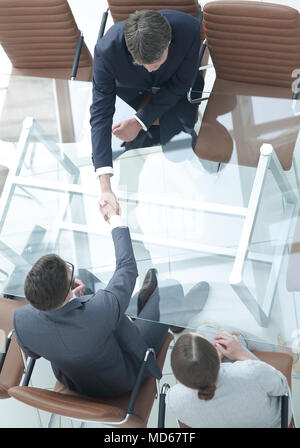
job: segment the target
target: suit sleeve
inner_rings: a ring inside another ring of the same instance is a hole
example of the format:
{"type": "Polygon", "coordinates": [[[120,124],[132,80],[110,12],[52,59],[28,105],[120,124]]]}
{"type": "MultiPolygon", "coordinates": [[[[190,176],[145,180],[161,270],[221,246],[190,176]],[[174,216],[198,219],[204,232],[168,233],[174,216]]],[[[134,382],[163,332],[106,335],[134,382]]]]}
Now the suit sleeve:
{"type": "Polygon", "coordinates": [[[24,354],[34,359],[37,359],[41,356],[33,352],[27,347],[24,344],[18,331],[18,309],[14,314],[14,329],[18,345],[19,345],[24,354]]]}
{"type": "Polygon", "coordinates": [[[197,31],[191,45],[190,49],[186,54],[177,70],[164,85],[160,88],[159,92],[152,96],[148,103],[143,106],[136,114],[139,119],[144,123],[148,129],[156,119],[160,117],[171,108],[186,94],[191,85],[195,75],[197,68],[200,46],[200,27],[197,31]]]}
{"type": "Polygon", "coordinates": [[[135,257],[133,251],[132,244],[128,227],[118,227],[112,230],[112,234],[115,247],[116,265],[115,271],[104,291],[106,294],[106,311],[108,306],[110,309],[109,318],[110,320],[110,325],[115,328],[123,317],[127,308],[133,292],[138,274],[135,257]]]}
{"type": "Polygon", "coordinates": [[[109,166],[112,167],[112,158],[111,137],[113,116],[115,111],[116,89],[115,80],[110,70],[109,65],[103,56],[100,46],[96,44],[94,55],[93,88],[93,95],[92,104],[90,109],[91,119],[90,117],[92,144],[92,154],[93,164],[95,169],[109,166]]]}

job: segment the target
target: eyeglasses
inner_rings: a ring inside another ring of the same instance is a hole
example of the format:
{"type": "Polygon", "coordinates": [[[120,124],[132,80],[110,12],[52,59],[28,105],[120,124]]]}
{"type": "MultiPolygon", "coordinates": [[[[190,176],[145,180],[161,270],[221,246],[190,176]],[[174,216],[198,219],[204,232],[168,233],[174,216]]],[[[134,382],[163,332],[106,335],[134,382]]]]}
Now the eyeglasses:
{"type": "Polygon", "coordinates": [[[65,262],[67,266],[71,271],[71,277],[69,287],[67,292],[67,296],[68,294],[70,289],[74,289],[75,285],[74,282],[75,284],[74,273],[74,266],[73,264],[69,262],[65,262]]]}

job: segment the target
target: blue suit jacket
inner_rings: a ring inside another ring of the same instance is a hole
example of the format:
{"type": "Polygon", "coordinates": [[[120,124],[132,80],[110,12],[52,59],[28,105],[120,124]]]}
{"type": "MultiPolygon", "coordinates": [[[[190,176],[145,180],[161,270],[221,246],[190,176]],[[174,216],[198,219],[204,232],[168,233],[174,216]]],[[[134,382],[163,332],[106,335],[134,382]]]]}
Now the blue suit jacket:
{"type": "MultiPolygon", "coordinates": [[[[138,275],[128,227],[119,227],[112,231],[116,255],[116,269],[112,278],[104,290],[100,290],[94,295],[74,299],[61,308],[48,312],[40,311],[28,304],[14,313],[14,327],[18,343],[24,352],[33,358],[43,357],[50,361],[56,378],[72,390],[93,397],[110,397],[117,396],[132,390],[136,380],[138,370],[145,353],[147,346],[138,329],[124,314],[128,306],[135,284],[138,275]]],[[[160,378],[161,373],[154,359],[150,356],[147,374],[160,378]]]]}
{"type": "Polygon", "coordinates": [[[112,166],[111,133],[117,87],[135,88],[137,92],[149,90],[153,86],[160,87],[159,92],[151,97],[150,101],[136,113],[148,129],[155,120],[159,118],[176,104],[186,93],[190,87],[196,72],[200,45],[200,24],[196,19],[187,14],[169,10],[161,10],[161,14],[166,17],[172,28],[172,38],[169,48],[167,61],[155,72],[149,73],[144,67],[135,65],[125,43],[124,34],[124,28],[125,20],[112,26],[102,38],[96,43],[94,56],[93,91],[93,101],[91,107],[91,117],[93,160],[95,169],[105,166],[112,166]]]}

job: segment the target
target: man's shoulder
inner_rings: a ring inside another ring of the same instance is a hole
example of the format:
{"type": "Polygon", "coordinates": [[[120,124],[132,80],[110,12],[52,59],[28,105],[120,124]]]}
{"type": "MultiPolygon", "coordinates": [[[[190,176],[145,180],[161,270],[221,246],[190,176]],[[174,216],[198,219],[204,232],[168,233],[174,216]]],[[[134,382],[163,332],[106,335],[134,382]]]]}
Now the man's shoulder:
{"type": "Polygon", "coordinates": [[[172,41],[178,45],[183,46],[188,45],[195,40],[196,37],[200,36],[200,23],[196,18],[189,14],[177,11],[171,10],[161,10],[160,13],[166,18],[170,25],[172,30],[172,41]]]}
{"type": "Polygon", "coordinates": [[[124,37],[124,27],[125,21],[121,21],[111,26],[103,36],[103,37],[98,40],[97,43],[97,47],[102,49],[100,50],[105,53],[105,51],[109,50],[113,47],[115,47],[122,44],[124,37]]]}
{"type": "Polygon", "coordinates": [[[16,310],[15,309],[13,321],[14,319],[14,328],[15,330],[20,326],[26,323],[27,327],[29,325],[31,325],[30,322],[32,323],[32,319],[35,319],[38,313],[38,310],[34,308],[31,304],[27,304],[23,306],[16,310]]]}
{"type": "Polygon", "coordinates": [[[199,22],[198,19],[191,15],[181,11],[164,9],[159,11],[172,25],[172,22],[177,23],[183,23],[194,24],[199,26],[199,22]]]}
{"type": "Polygon", "coordinates": [[[15,316],[23,316],[29,314],[34,314],[37,310],[29,303],[24,304],[26,305],[19,307],[21,308],[16,309],[14,313],[15,316]]]}

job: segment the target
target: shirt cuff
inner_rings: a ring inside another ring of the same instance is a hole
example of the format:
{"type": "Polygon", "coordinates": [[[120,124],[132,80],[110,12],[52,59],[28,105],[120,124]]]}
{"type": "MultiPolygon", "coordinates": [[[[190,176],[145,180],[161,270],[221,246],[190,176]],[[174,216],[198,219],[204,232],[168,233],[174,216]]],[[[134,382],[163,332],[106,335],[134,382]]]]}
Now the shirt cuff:
{"type": "Polygon", "coordinates": [[[111,229],[112,230],[117,227],[121,227],[122,225],[122,219],[120,215],[112,215],[109,219],[109,221],[111,229]]]}
{"type": "Polygon", "coordinates": [[[134,118],[141,124],[143,130],[146,131],[147,131],[147,129],[143,122],[135,115],[134,114],[134,118]]]}
{"type": "Polygon", "coordinates": [[[105,166],[107,167],[101,167],[96,169],[95,173],[96,177],[100,177],[98,176],[105,174],[109,174],[113,175],[113,168],[109,166],[105,166]]]}

